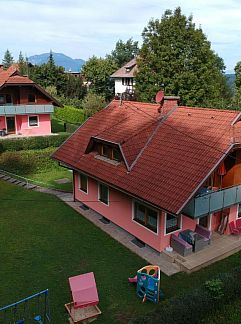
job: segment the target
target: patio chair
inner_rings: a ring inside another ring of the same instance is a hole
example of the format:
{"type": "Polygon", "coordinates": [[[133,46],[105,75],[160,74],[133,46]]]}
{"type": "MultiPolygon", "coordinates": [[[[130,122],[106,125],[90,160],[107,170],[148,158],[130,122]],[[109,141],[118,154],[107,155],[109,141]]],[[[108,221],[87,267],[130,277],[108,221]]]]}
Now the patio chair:
{"type": "Polygon", "coordinates": [[[229,223],[229,226],[231,234],[236,235],[240,235],[241,233],[241,229],[238,229],[235,225],[234,221],[233,221],[229,223]]]}
{"type": "Polygon", "coordinates": [[[236,221],[236,225],[237,229],[241,229],[241,218],[238,218],[236,221]]]}

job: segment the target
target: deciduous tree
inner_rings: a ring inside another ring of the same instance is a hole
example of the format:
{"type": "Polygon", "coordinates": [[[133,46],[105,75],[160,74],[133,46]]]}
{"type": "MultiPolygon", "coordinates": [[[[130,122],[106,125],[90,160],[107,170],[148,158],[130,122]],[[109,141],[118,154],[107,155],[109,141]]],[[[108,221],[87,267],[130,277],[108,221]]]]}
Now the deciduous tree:
{"type": "Polygon", "coordinates": [[[138,72],[136,78],[136,90],[140,100],[149,101],[153,100],[155,94],[160,88],[164,88],[166,95],[180,95],[182,104],[222,107],[224,101],[229,94],[224,73],[225,66],[222,59],[211,49],[211,45],[204,34],[201,28],[196,28],[192,16],[187,17],[183,15],[179,7],[173,11],[167,10],[159,21],[152,19],[142,33],[143,39],[143,43],[138,60],[138,72]]]}
{"type": "Polygon", "coordinates": [[[117,65],[117,67],[121,67],[122,66],[129,61],[135,57],[136,57],[139,51],[138,43],[137,41],[133,41],[132,38],[131,38],[124,42],[121,40],[120,40],[116,43],[115,48],[111,53],[109,56],[109,57],[113,59],[117,65]]]}

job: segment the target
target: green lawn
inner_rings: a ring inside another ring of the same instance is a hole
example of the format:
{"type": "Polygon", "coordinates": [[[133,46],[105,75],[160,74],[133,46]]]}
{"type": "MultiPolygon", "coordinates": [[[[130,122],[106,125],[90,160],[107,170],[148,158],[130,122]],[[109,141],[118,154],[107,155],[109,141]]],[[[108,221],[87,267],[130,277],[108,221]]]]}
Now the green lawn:
{"type": "MultiPolygon", "coordinates": [[[[91,271],[95,273],[100,300],[100,307],[103,313],[99,319],[98,323],[116,323],[120,321],[124,323],[127,318],[143,315],[158,308],[160,306],[149,303],[142,304],[136,296],[135,287],[127,283],[128,276],[135,275],[136,270],[146,264],[142,259],[125,248],[55,197],[35,192],[28,191],[16,186],[0,181],[1,218],[0,235],[1,242],[0,247],[1,262],[0,271],[1,284],[0,307],[18,300],[46,288],[50,289],[51,311],[54,324],[68,323],[63,304],[70,301],[68,277],[91,271]]],[[[171,277],[162,276],[161,285],[164,291],[166,299],[188,289],[192,289],[218,273],[227,271],[241,262],[241,254],[239,253],[200,271],[189,275],[181,273],[171,277]]],[[[212,318],[208,318],[208,323],[215,323],[212,318]]],[[[220,319],[225,315],[219,312],[220,319]]],[[[230,315],[233,309],[229,309],[230,315]]]]}

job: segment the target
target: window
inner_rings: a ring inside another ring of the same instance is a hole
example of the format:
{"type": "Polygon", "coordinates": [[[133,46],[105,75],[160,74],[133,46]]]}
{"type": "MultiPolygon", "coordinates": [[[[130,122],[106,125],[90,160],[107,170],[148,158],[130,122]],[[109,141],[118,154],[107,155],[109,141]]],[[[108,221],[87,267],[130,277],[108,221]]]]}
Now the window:
{"type": "Polygon", "coordinates": [[[121,157],[119,149],[110,145],[99,143],[98,143],[94,145],[94,150],[98,152],[98,154],[107,158],[111,160],[116,160],[114,161],[120,162],[121,161],[121,157]]]}
{"type": "Polygon", "coordinates": [[[133,85],[133,78],[122,78],[122,85],[128,86],[133,85]]]}
{"type": "Polygon", "coordinates": [[[158,215],[157,211],[154,210],[138,202],[135,202],[134,205],[134,220],[144,226],[156,233],[157,233],[157,228],[158,224],[157,219],[158,219],[158,215]]]}
{"type": "Polygon", "coordinates": [[[99,184],[99,201],[100,201],[107,205],[109,204],[109,190],[108,186],[107,186],[103,184],[99,184]]]}
{"type": "Polygon", "coordinates": [[[28,94],[28,102],[31,103],[35,103],[36,99],[35,95],[33,94],[28,94]]]}
{"type": "Polygon", "coordinates": [[[238,207],[238,218],[241,218],[241,204],[239,204],[238,207]]]}
{"type": "Polygon", "coordinates": [[[4,104],[5,102],[5,96],[4,95],[0,95],[0,104],[4,104]]]}
{"type": "Polygon", "coordinates": [[[173,232],[179,229],[180,229],[180,216],[175,216],[168,213],[166,213],[166,234],[173,232]]]}
{"type": "Polygon", "coordinates": [[[29,125],[30,127],[37,126],[38,126],[38,116],[29,116],[29,125]]]}
{"type": "Polygon", "coordinates": [[[79,174],[79,189],[84,192],[87,193],[88,191],[88,178],[87,176],[83,174],[79,174]]]}

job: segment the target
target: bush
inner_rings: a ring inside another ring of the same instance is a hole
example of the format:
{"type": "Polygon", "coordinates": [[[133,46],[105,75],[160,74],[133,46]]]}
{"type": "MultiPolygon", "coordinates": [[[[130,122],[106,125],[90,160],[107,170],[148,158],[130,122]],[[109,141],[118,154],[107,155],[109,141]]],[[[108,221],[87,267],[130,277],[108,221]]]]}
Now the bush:
{"type": "Polygon", "coordinates": [[[33,173],[42,172],[53,169],[58,167],[58,163],[50,158],[51,155],[55,149],[53,148],[48,148],[41,150],[33,150],[14,152],[5,152],[0,155],[0,169],[20,175],[28,175],[33,173]]]}
{"type": "Polygon", "coordinates": [[[11,151],[31,150],[36,149],[41,149],[49,147],[57,147],[61,145],[69,136],[71,134],[65,133],[64,134],[52,135],[48,136],[44,136],[28,137],[20,138],[4,139],[0,140],[0,152],[11,151]]]}
{"type": "Polygon", "coordinates": [[[84,122],[85,118],[85,117],[84,113],[82,109],[78,109],[71,106],[63,106],[65,107],[55,109],[54,116],[58,119],[63,121],[66,122],[74,124],[80,124],[84,122]]]}

